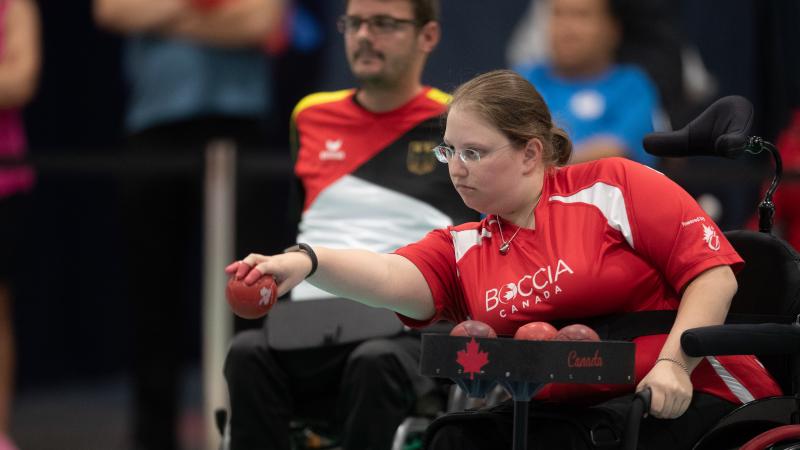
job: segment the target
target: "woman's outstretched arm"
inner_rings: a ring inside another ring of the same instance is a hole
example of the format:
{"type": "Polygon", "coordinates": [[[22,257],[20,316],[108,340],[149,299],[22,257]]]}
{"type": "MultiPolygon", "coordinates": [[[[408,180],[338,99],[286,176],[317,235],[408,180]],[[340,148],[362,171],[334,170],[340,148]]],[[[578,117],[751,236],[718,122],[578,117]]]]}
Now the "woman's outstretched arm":
{"type": "MultiPolygon", "coordinates": [[[[431,318],[435,312],[432,295],[425,279],[417,267],[404,257],[394,254],[381,254],[363,250],[337,250],[321,247],[314,247],[318,264],[315,274],[308,278],[308,282],[335,295],[355,300],[370,306],[389,309],[414,319],[423,320],[431,318]]],[[[271,256],[252,254],[226,268],[227,272],[250,283],[254,282],[263,274],[272,274],[276,279],[281,296],[305,279],[312,267],[311,258],[303,250],[271,256]]]]}

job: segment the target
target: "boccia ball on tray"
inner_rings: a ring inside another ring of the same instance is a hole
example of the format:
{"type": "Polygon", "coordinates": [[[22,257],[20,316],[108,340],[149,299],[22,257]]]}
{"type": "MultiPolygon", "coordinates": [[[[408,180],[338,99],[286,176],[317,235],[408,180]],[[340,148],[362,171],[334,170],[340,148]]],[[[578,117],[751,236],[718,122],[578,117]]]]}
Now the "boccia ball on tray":
{"type": "Polygon", "coordinates": [[[514,339],[521,340],[552,340],[557,334],[557,329],[547,322],[536,321],[538,322],[531,322],[520,327],[519,327],[514,336],[514,339]]]}
{"type": "Polygon", "coordinates": [[[591,328],[582,324],[574,324],[563,327],[559,330],[553,339],[554,340],[569,341],[600,341],[599,335],[591,328]]]}
{"type": "Polygon", "coordinates": [[[272,275],[263,275],[251,285],[245,284],[244,279],[236,279],[236,276],[231,276],[226,287],[226,298],[231,309],[237,316],[247,319],[257,319],[265,316],[277,301],[277,286],[272,275]]]}
{"type": "Polygon", "coordinates": [[[496,338],[497,336],[496,332],[487,324],[483,322],[475,320],[467,320],[458,324],[451,330],[450,335],[451,336],[481,337],[496,338]]]}

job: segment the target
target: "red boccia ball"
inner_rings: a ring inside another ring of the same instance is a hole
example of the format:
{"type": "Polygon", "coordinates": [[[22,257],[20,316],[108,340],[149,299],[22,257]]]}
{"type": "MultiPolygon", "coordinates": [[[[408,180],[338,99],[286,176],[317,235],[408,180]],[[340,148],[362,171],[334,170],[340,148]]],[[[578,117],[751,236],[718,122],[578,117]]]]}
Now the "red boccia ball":
{"type": "Polygon", "coordinates": [[[451,330],[450,335],[453,336],[480,337],[496,338],[497,336],[496,332],[487,324],[483,322],[475,320],[467,320],[458,324],[451,330]]]}
{"type": "Polygon", "coordinates": [[[523,340],[552,340],[557,333],[557,329],[547,322],[531,322],[518,328],[514,336],[514,339],[523,340]]]}
{"type": "Polygon", "coordinates": [[[233,277],[230,278],[226,287],[226,298],[231,309],[237,316],[247,319],[256,319],[265,316],[277,301],[277,287],[273,277],[270,275],[264,275],[251,285],[246,285],[243,279],[238,280],[233,277]]]}
{"type": "Polygon", "coordinates": [[[599,335],[591,328],[585,325],[579,324],[571,324],[560,329],[553,340],[578,341],[600,341],[599,335]]]}

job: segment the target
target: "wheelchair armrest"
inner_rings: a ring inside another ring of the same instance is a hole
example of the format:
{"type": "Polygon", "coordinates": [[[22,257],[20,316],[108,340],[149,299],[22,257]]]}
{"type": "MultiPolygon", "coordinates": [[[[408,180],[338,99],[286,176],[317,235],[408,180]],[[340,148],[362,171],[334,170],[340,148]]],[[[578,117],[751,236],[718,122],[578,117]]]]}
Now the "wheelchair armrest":
{"type": "Polygon", "coordinates": [[[722,325],[702,327],[686,330],[681,337],[681,345],[686,354],[695,357],[717,355],[745,355],[749,354],[770,355],[786,355],[800,353],[800,325],[792,324],[738,324],[734,325],[722,325]]]}

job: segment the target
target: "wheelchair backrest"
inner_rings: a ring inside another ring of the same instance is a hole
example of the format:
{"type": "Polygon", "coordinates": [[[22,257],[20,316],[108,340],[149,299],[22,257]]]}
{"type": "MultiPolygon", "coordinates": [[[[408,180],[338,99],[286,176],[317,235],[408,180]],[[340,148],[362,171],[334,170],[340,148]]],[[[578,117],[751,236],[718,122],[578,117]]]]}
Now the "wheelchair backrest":
{"type": "MultiPolygon", "coordinates": [[[[724,233],[732,245],[745,261],[745,267],[737,274],[738,290],[732,301],[730,312],[738,314],[776,316],[784,316],[789,320],[794,320],[800,313],[800,254],[786,242],[770,234],[743,230],[739,230],[724,233]]],[[[762,362],[779,383],[785,393],[791,392],[791,375],[789,371],[789,363],[786,357],[776,356],[757,355],[762,362]]]]}

